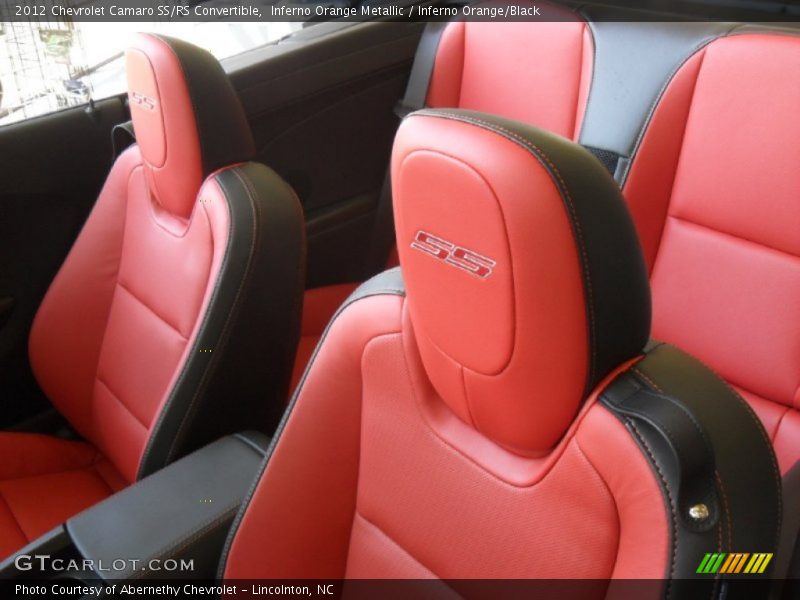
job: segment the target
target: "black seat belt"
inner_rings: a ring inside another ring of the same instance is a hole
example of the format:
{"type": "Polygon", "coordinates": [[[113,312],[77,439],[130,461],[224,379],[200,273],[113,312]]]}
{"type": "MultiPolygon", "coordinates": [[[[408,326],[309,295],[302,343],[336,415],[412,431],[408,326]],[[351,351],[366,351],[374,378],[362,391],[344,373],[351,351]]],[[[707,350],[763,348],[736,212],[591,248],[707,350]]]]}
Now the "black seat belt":
{"type": "MultiPolygon", "coordinates": [[[[441,36],[449,22],[431,22],[425,27],[417,49],[404,96],[395,107],[395,114],[401,119],[410,113],[425,107],[427,95],[441,36]]],[[[395,239],[393,217],[390,169],[387,170],[377,204],[371,242],[366,259],[364,277],[370,277],[384,270],[395,239]]]]}
{"type": "Polygon", "coordinates": [[[401,119],[411,112],[424,108],[426,104],[426,100],[438,49],[442,34],[450,22],[445,21],[441,22],[432,22],[427,25],[421,37],[409,77],[404,97],[396,106],[395,112],[401,119]]]}
{"type": "Polygon", "coordinates": [[[135,133],[133,128],[132,121],[128,121],[115,125],[112,129],[111,135],[112,141],[112,164],[116,161],[123,151],[136,142],[135,133]]]}

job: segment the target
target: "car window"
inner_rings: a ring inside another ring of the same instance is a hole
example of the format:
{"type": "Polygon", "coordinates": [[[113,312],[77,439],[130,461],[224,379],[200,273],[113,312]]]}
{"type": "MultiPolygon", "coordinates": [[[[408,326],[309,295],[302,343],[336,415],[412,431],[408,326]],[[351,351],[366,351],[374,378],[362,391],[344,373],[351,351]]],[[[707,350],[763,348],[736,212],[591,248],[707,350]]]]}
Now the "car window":
{"type": "Polygon", "coordinates": [[[27,22],[0,22],[0,126],[85,103],[91,99],[102,99],[125,91],[123,52],[132,34],[139,31],[158,33],[182,39],[206,49],[220,59],[278,40],[301,28],[303,23],[223,22],[27,22]]]}

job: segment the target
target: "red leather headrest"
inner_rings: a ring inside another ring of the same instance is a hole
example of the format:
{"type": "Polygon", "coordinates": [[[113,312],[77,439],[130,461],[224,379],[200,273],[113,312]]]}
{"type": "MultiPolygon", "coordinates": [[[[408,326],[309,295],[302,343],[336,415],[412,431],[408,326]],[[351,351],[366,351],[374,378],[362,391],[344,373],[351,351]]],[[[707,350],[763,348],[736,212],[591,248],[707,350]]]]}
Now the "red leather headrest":
{"type": "Polygon", "coordinates": [[[126,53],[126,64],[130,107],[135,135],[147,169],[150,188],[157,201],[167,211],[183,218],[190,216],[202,182],[211,173],[223,167],[251,159],[255,151],[251,132],[239,100],[220,64],[206,51],[181,41],[149,34],[138,34],[126,53]]]}
{"type": "Polygon", "coordinates": [[[434,388],[459,417],[510,450],[529,456],[542,455],[554,445],[572,422],[581,403],[609,371],[642,351],[650,331],[650,299],[647,274],[635,230],[616,183],[594,157],[578,145],[538,129],[507,120],[462,110],[425,110],[410,115],[399,128],[392,156],[392,181],[399,256],[406,284],[410,320],[423,363],[434,388]]]}

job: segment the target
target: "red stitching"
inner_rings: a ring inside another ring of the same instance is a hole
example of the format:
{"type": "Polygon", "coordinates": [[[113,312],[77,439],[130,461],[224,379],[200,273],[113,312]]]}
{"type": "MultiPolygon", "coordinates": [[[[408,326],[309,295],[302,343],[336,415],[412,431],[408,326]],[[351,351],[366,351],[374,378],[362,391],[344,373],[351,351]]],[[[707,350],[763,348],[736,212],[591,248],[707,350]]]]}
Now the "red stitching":
{"type": "MultiPolygon", "coordinates": [[[[692,358],[702,365],[721,383],[728,389],[731,393],[744,407],[755,423],[757,428],[768,447],[771,450],[773,446],[765,429],[763,424],[747,401],[720,375],[705,363],[696,357],[692,356],[692,358]]],[[[780,530],[781,526],[783,505],[780,491],[782,488],[777,462],[773,452],[769,451],[773,474],[778,492],[777,496],[778,512],[778,527],[775,539],[780,540],[780,530]]],[[[683,352],[672,344],[665,344],[677,349],[679,352],[683,352]]]]}
{"type": "Polygon", "coordinates": [[[649,377],[642,372],[642,371],[635,367],[631,369],[633,371],[643,379],[654,389],[659,392],[663,394],[664,393],[662,389],[649,377]]]}

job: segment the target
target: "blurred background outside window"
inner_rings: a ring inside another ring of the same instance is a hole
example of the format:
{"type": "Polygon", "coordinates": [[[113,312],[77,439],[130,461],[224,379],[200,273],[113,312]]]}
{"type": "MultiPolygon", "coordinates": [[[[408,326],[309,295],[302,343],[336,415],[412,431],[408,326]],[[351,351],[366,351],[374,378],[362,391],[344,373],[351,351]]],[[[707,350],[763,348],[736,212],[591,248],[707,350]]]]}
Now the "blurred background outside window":
{"type": "MultiPolygon", "coordinates": [[[[276,41],[301,28],[303,23],[164,22],[115,22],[109,23],[33,20],[25,22],[0,22],[0,126],[122,93],[125,89],[123,52],[132,34],[139,31],[158,33],[182,39],[206,49],[221,59],[276,41]]],[[[45,0],[44,5],[81,5],[80,0],[45,0]]]]}

